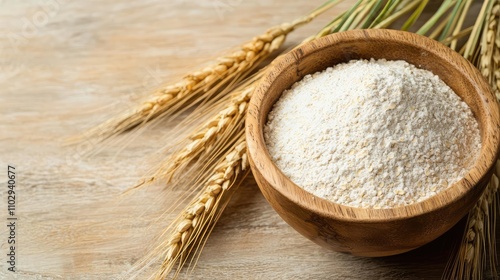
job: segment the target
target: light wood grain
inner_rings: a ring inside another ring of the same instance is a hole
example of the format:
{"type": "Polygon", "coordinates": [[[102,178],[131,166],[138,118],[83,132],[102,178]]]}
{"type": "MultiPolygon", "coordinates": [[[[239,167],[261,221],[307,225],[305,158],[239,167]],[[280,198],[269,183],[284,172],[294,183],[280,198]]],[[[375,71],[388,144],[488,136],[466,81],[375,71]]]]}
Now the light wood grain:
{"type": "MultiPolygon", "coordinates": [[[[132,264],[145,254],[155,235],[171,221],[175,215],[168,214],[156,220],[177,194],[166,197],[160,195],[159,185],[118,201],[117,197],[140,178],[154,164],[149,160],[169,139],[169,127],[160,125],[134,140],[124,150],[109,145],[93,158],[80,157],[81,152],[96,145],[90,141],[80,146],[63,146],[61,139],[78,133],[117,113],[160,83],[179,76],[232,46],[236,46],[276,24],[293,19],[319,5],[322,1],[229,1],[207,0],[197,1],[177,0],[173,1],[141,0],[125,1],[97,0],[85,1],[57,0],[58,6],[49,1],[28,1],[2,0],[0,4],[0,163],[3,171],[9,163],[18,169],[18,278],[6,272],[5,257],[0,260],[0,279],[124,279],[132,264]],[[34,30],[23,30],[25,24],[44,11],[50,16],[34,30]],[[218,3],[230,4],[221,14],[213,5],[218,3]]],[[[248,178],[220,220],[189,279],[439,279],[452,245],[460,229],[418,250],[397,257],[376,259],[359,258],[323,249],[298,234],[279,217],[260,194],[252,178],[248,178]]],[[[297,43],[323,26],[333,16],[356,1],[348,0],[330,13],[293,33],[288,42],[297,43]]],[[[1,174],[0,220],[5,221],[5,175],[1,174]]],[[[1,256],[6,254],[6,228],[2,226],[0,232],[1,256]]]]}
{"type": "Polygon", "coordinates": [[[458,222],[474,206],[490,180],[500,148],[500,117],[498,104],[492,91],[477,69],[460,55],[441,44],[426,37],[407,32],[388,30],[355,30],[327,36],[301,46],[275,60],[256,89],[250,103],[246,121],[246,131],[249,158],[253,173],[263,194],[280,216],[299,232],[313,241],[325,247],[362,256],[385,256],[403,253],[421,246],[437,238],[458,222]],[[273,162],[267,150],[263,133],[268,114],[283,92],[306,75],[321,71],[330,66],[356,59],[373,59],[404,60],[420,68],[428,70],[441,78],[458,95],[469,105],[480,126],[482,145],[478,159],[463,179],[428,199],[410,205],[387,209],[355,208],[331,202],[312,195],[296,185],[281,172],[273,162]]]}

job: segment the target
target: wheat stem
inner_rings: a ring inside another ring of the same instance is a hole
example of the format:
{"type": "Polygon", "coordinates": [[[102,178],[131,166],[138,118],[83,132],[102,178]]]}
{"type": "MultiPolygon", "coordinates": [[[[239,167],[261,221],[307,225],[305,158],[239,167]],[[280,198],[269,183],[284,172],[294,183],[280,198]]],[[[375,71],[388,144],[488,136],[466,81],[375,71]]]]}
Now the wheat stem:
{"type": "Polygon", "coordinates": [[[426,1],[411,1],[402,5],[401,4],[401,8],[373,27],[374,29],[381,28],[385,28],[392,24],[395,21],[400,18],[405,14],[415,9],[414,13],[411,15],[403,25],[402,30],[406,30],[410,28],[415,22],[418,18],[425,7],[428,3],[428,0],[426,1]]]}
{"type": "Polygon", "coordinates": [[[408,18],[406,22],[402,25],[401,30],[407,31],[416,21],[420,16],[427,5],[429,1],[430,0],[425,0],[421,2],[420,2],[418,7],[417,7],[412,15],[408,18]]]}
{"type": "MultiPolygon", "coordinates": [[[[465,4],[464,10],[462,10],[460,14],[459,19],[452,33],[452,36],[455,36],[461,33],[462,27],[471,5],[474,2],[471,0],[465,4]]],[[[458,40],[456,39],[451,42],[450,47],[451,48],[454,50],[456,50],[458,44],[458,40]]]]}
{"type": "Polygon", "coordinates": [[[484,22],[488,19],[487,17],[488,11],[492,11],[491,10],[493,3],[498,1],[492,0],[488,0],[483,2],[479,15],[478,15],[469,39],[464,47],[465,49],[463,55],[465,58],[472,61],[476,52],[480,45],[478,43],[480,39],[481,34],[484,27],[484,22]]]}

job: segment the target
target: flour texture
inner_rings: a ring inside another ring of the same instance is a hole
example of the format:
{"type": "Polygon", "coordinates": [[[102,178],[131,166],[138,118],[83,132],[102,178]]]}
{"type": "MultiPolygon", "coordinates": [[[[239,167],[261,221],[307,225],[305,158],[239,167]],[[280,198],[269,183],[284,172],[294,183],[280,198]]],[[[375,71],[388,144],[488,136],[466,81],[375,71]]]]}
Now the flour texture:
{"type": "Polygon", "coordinates": [[[266,144],[273,161],[284,174],[300,187],[315,195],[343,205],[365,208],[390,208],[415,203],[426,199],[445,189],[462,178],[476,161],[482,146],[478,124],[469,107],[438,77],[429,71],[418,68],[404,61],[371,60],[354,60],[305,77],[283,93],[270,112],[264,130],[266,144]]]}

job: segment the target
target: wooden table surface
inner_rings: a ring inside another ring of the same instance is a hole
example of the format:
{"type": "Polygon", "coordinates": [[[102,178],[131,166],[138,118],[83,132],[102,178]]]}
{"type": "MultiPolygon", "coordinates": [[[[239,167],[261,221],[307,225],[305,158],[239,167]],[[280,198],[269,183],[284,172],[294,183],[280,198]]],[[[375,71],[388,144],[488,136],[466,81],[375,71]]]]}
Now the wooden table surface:
{"type": "MultiPolygon", "coordinates": [[[[169,224],[175,213],[162,214],[178,193],[160,196],[161,186],[154,186],[129,196],[119,195],[135,183],[152,165],[151,160],[168,142],[172,127],[161,124],[134,139],[126,147],[107,145],[93,157],[83,156],[87,150],[101,146],[89,140],[77,146],[65,146],[63,139],[83,131],[117,113],[153,88],[198,66],[232,46],[236,46],[276,24],[292,20],[319,5],[323,0],[296,1],[188,0],[161,1],[157,0],[100,0],[84,1],[62,0],[30,1],[0,0],[0,152],[2,200],[0,204],[0,218],[7,224],[6,190],[7,165],[16,167],[16,214],[18,218],[16,230],[16,273],[7,272],[7,226],[2,226],[0,232],[1,256],[0,279],[127,279],[133,264],[148,252],[156,235],[169,224]]],[[[461,229],[457,228],[431,244],[407,254],[384,258],[361,258],[326,250],[303,238],[284,222],[265,201],[251,176],[234,197],[209,239],[196,267],[189,275],[181,274],[186,279],[440,279],[453,244],[461,229]]],[[[289,35],[288,47],[317,32],[329,19],[356,1],[346,1],[312,23],[289,35]]],[[[137,279],[144,279],[152,270],[147,270],[137,279]]]]}

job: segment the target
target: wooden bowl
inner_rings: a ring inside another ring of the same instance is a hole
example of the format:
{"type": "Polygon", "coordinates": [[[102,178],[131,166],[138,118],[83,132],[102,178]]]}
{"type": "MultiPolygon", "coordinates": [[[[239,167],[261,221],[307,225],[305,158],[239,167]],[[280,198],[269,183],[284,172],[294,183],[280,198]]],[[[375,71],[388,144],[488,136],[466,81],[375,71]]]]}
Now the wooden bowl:
{"type": "Polygon", "coordinates": [[[300,233],[320,245],[337,251],[346,252],[361,256],[384,256],[402,253],[419,247],[437,238],[458,222],[473,206],[485,188],[491,176],[499,150],[500,120],[498,104],[489,86],[475,67],[455,52],[440,43],[422,36],[406,32],[387,30],[355,30],[327,36],[301,46],[275,60],[253,94],[246,120],[246,136],[251,167],[256,180],[264,196],[283,219],[300,233]],[[478,160],[464,178],[447,189],[424,201],[406,206],[388,209],[373,209],[348,207],[317,197],[297,186],[279,170],[270,158],[263,136],[263,128],[267,120],[267,115],[284,90],[288,89],[305,76],[325,69],[330,66],[356,59],[371,59],[404,60],[420,68],[429,70],[436,74],[469,105],[480,125],[482,147],[478,160]]]}

